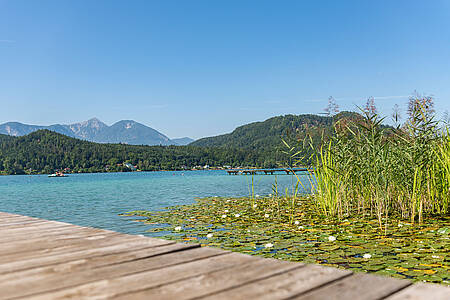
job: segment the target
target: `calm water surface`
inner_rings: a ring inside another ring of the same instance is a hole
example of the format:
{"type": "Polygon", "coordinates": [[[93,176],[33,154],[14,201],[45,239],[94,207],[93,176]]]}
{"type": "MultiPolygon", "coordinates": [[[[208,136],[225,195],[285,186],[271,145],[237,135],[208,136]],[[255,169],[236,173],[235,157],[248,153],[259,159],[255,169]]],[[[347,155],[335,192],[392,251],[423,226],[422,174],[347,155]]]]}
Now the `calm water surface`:
{"type": "MultiPolygon", "coordinates": [[[[86,174],[74,174],[64,178],[49,178],[45,175],[24,176],[0,176],[0,211],[14,213],[47,219],[61,221],[84,226],[89,226],[133,234],[144,234],[150,226],[118,215],[124,212],[135,210],[150,210],[161,209],[168,206],[193,203],[195,198],[199,197],[220,196],[249,196],[249,183],[252,177],[246,176],[230,176],[224,171],[189,171],[187,172],[144,172],[122,173],[86,174]]],[[[275,177],[260,175],[254,177],[256,194],[265,195],[270,194],[275,177]]],[[[277,176],[279,191],[284,191],[284,187],[291,187],[292,176],[281,175],[277,176]]]]}

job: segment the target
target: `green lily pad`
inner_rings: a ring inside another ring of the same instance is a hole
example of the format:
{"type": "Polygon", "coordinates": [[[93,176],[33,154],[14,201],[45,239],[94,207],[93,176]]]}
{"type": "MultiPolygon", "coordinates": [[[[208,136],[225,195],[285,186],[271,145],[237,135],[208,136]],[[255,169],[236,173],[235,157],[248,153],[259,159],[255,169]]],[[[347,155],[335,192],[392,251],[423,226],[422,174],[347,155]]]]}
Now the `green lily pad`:
{"type": "Polygon", "coordinates": [[[445,285],[449,281],[450,257],[448,250],[448,240],[450,216],[438,219],[426,218],[422,225],[408,225],[408,220],[388,220],[387,231],[380,232],[377,220],[369,215],[360,218],[348,217],[344,220],[338,220],[317,215],[311,204],[312,199],[299,199],[296,211],[292,212],[288,202],[281,199],[274,202],[272,198],[256,199],[257,207],[253,209],[253,200],[246,198],[208,198],[197,200],[196,204],[170,207],[165,210],[153,212],[140,211],[126,214],[130,216],[142,216],[150,228],[148,234],[185,243],[194,243],[231,250],[248,254],[307,263],[316,263],[363,272],[368,272],[400,278],[408,278],[415,281],[439,282],[445,285]],[[293,224],[291,213],[295,216],[294,220],[299,221],[303,229],[293,224]],[[337,237],[336,241],[328,241],[329,236],[337,237]],[[274,247],[264,248],[266,243],[272,243],[274,247]],[[205,238],[208,233],[214,234],[212,238],[205,238]],[[174,229],[179,226],[183,228],[181,232],[174,229]],[[371,258],[364,258],[364,254],[370,254],[371,258]],[[263,217],[267,212],[271,218],[263,217]],[[237,212],[240,216],[234,217],[237,212]],[[221,218],[224,213],[227,217],[221,218]]]}

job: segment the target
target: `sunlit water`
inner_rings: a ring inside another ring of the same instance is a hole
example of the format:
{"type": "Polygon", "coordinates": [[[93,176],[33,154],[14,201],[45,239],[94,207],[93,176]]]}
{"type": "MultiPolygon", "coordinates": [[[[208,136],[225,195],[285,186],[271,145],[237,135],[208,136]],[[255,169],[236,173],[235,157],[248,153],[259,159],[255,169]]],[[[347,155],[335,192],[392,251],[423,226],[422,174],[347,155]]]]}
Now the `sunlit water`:
{"type": "MultiPolygon", "coordinates": [[[[229,175],[224,171],[189,171],[187,172],[144,172],[122,173],[86,174],[74,174],[64,178],[50,178],[45,175],[23,176],[0,176],[0,211],[20,214],[35,217],[66,222],[79,225],[101,228],[132,234],[144,234],[149,227],[141,222],[134,222],[128,217],[119,216],[120,213],[135,210],[152,210],[161,209],[168,206],[193,203],[197,197],[205,197],[218,196],[229,197],[248,196],[251,183],[251,176],[235,175],[229,175]]],[[[271,193],[275,176],[265,175],[256,175],[254,179],[255,194],[266,195],[271,193]]],[[[283,175],[277,176],[279,192],[284,191],[286,187],[292,188],[293,176],[283,175]]],[[[305,178],[305,185],[309,181],[305,178]]]]}

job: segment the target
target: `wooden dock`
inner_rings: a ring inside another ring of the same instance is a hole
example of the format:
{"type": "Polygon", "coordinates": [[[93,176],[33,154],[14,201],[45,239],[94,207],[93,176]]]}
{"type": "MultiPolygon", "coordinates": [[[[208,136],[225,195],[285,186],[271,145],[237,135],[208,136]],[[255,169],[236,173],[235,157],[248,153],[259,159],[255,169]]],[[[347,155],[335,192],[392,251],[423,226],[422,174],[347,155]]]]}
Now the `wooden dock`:
{"type": "Polygon", "coordinates": [[[283,174],[290,175],[288,174],[293,174],[299,172],[312,172],[312,170],[307,168],[301,168],[285,169],[282,168],[278,169],[237,169],[227,170],[228,174],[231,175],[266,175],[283,174]]]}
{"type": "Polygon", "coordinates": [[[0,212],[0,299],[210,299],[387,299],[394,300],[407,299],[450,300],[450,288],[432,284],[413,284],[409,281],[363,274],[355,274],[351,271],[264,258],[225,251],[217,249],[134,235],[129,235],[106,230],[85,227],[0,212]]]}

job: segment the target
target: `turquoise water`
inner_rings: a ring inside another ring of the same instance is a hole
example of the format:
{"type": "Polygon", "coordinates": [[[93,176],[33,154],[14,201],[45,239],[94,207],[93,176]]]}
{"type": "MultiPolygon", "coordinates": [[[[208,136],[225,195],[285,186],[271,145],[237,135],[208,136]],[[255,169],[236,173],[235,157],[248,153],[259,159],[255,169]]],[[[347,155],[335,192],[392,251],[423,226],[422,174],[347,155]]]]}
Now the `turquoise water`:
{"type": "MultiPolygon", "coordinates": [[[[64,178],[49,178],[45,175],[23,176],[0,176],[0,211],[20,214],[35,217],[66,222],[79,225],[101,228],[132,234],[143,234],[150,227],[140,222],[135,222],[129,217],[118,216],[121,213],[134,210],[150,210],[161,209],[168,206],[193,203],[196,197],[224,196],[249,196],[249,185],[251,177],[242,175],[238,176],[229,175],[224,171],[189,171],[187,172],[144,172],[122,173],[84,174],[74,174],[64,178]]],[[[270,194],[275,176],[259,175],[254,177],[256,194],[265,195],[270,194]]],[[[284,191],[284,187],[291,187],[292,176],[282,175],[277,176],[280,191],[284,191]]]]}

